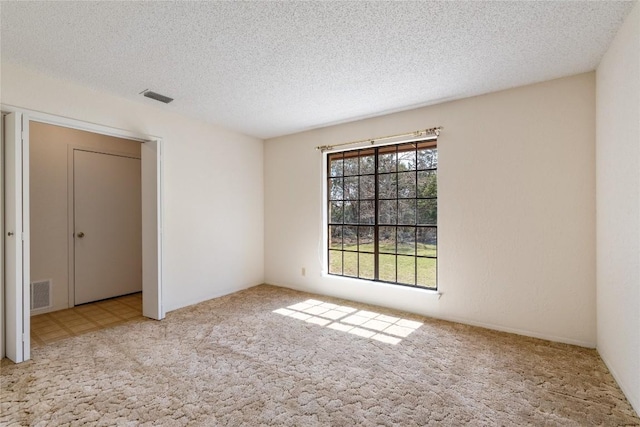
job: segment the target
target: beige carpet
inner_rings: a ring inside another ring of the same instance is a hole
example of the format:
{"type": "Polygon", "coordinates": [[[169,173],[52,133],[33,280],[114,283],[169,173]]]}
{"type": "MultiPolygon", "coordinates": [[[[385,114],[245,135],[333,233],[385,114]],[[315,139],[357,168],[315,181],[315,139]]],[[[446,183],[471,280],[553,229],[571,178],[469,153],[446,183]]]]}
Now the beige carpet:
{"type": "Polygon", "coordinates": [[[339,426],[362,425],[640,425],[637,417],[595,351],[409,315],[405,313],[267,286],[262,286],[170,313],[164,321],[139,321],[61,341],[33,350],[33,360],[19,366],[3,360],[0,424],[45,426],[60,425],[149,425],[175,426],[244,425],[339,426]]]}

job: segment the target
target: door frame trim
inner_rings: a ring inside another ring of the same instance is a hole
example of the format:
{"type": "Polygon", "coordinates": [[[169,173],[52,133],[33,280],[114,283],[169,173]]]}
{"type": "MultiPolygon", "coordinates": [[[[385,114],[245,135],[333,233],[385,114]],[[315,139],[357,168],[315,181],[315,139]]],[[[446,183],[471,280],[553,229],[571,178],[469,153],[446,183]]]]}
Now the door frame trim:
{"type": "Polygon", "coordinates": [[[75,307],[75,239],[74,235],[75,213],[75,195],[74,166],[74,151],[82,151],[100,154],[110,155],[141,160],[141,155],[136,155],[122,151],[95,148],[79,145],[68,145],[67,150],[67,213],[68,253],[68,308],[75,307]]]}
{"type": "MultiPolygon", "coordinates": [[[[25,115],[20,112],[6,112],[14,114],[12,126],[4,128],[6,137],[8,129],[12,130],[11,138],[3,138],[3,144],[5,166],[10,166],[3,169],[5,175],[9,169],[14,174],[11,179],[14,187],[11,194],[12,203],[8,204],[6,190],[4,194],[5,209],[13,211],[14,220],[13,229],[13,238],[9,240],[3,235],[2,241],[5,246],[2,260],[5,264],[3,277],[4,305],[4,315],[1,326],[4,330],[4,336],[3,355],[17,363],[28,359],[30,355],[30,340],[26,339],[30,327],[29,300],[23,297],[29,288],[29,222],[24,220],[25,216],[24,212],[29,210],[28,191],[23,190],[29,186],[28,176],[23,173],[24,168],[29,162],[28,144],[29,130],[26,126],[27,120],[25,115]],[[15,252],[15,258],[7,264],[8,246],[12,246],[11,252],[15,252]],[[6,280],[8,271],[15,273],[10,283],[6,280]],[[11,157],[7,156],[7,147],[11,147],[11,157]]],[[[3,181],[5,188],[8,181],[6,174],[3,181]]],[[[6,222],[6,214],[2,221],[6,222]]],[[[7,117],[3,114],[3,120],[7,117]]]]}
{"type": "MultiPolygon", "coordinates": [[[[141,153],[142,168],[143,242],[143,315],[158,320],[165,318],[162,281],[163,277],[163,232],[163,175],[162,154],[163,142],[161,137],[102,125],[5,104],[0,104],[0,110],[4,113],[22,113],[26,124],[32,121],[49,124],[142,142],[141,153]],[[151,173],[147,178],[145,174],[145,165],[151,173]],[[148,298],[144,297],[146,289],[148,298]]],[[[22,178],[26,177],[28,183],[29,171],[28,152],[23,157],[22,178]]],[[[23,206],[29,207],[29,188],[23,188],[23,206]]],[[[18,320],[24,325],[30,325],[30,312],[26,309],[23,318],[18,320]]],[[[22,358],[13,362],[22,362],[30,359],[30,349],[28,344],[22,358]]],[[[23,254],[23,265],[29,266],[30,254],[26,250],[23,254]]],[[[25,209],[23,216],[24,225],[29,226],[29,210],[25,209]]],[[[24,293],[23,306],[30,307],[30,294],[24,293]]],[[[28,125],[22,147],[29,147],[28,125]]],[[[25,247],[29,248],[30,238],[29,233],[25,233],[25,247]]],[[[30,332],[28,327],[25,331],[25,342],[30,342],[30,332]]],[[[0,327],[4,328],[4,318],[0,327]]],[[[7,348],[6,341],[2,347],[7,348]]],[[[30,283],[24,283],[27,288],[30,283]]]]}

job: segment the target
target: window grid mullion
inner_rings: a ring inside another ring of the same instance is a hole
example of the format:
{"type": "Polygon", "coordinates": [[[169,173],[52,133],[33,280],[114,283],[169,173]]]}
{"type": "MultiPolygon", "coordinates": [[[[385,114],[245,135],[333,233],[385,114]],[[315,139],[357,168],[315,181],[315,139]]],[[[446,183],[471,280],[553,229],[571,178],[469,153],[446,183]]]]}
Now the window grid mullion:
{"type": "Polygon", "coordinates": [[[379,150],[377,147],[374,151],[374,221],[374,280],[379,280],[379,231],[379,177],[378,173],[379,169],[378,165],[379,157],[379,150]]]}
{"type": "Polygon", "coordinates": [[[342,240],[341,251],[341,255],[342,259],[341,264],[341,273],[344,277],[345,271],[344,254],[345,244],[344,240],[345,228],[345,190],[344,185],[345,181],[344,166],[344,153],[342,153],[342,193],[342,232],[341,236],[342,240]]]}
{"type": "Polygon", "coordinates": [[[399,161],[398,154],[398,145],[395,148],[395,165],[396,197],[395,201],[396,207],[396,211],[395,234],[395,254],[394,258],[395,262],[395,282],[398,283],[398,235],[399,213],[399,191],[398,168],[399,161]]]}
{"type": "Polygon", "coordinates": [[[414,173],[415,185],[414,215],[414,257],[414,285],[418,286],[418,247],[417,241],[418,239],[418,226],[417,228],[418,220],[418,212],[417,208],[418,192],[418,179],[417,150],[418,144],[415,144],[415,169],[414,173]]]}
{"type": "Polygon", "coordinates": [[[356,277],[360,278],[360,238],[361,216],[361,194],[360,183],[361,179],[360,174],[360,160],[361,150],[358,150],[358,155],[356,156],[357,162],[357,196],[356,200],[358,204],[358,210],[356,230],[356,259],[357,266],[356,273],[356,277]]]}

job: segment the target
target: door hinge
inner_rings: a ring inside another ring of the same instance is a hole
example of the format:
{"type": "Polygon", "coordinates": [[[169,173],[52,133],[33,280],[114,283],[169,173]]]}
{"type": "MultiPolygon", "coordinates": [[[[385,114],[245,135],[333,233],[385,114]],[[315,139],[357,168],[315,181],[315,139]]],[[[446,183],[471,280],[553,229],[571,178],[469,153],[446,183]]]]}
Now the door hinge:
{"type": "Polygon", "coordinates": [[[21,240],[24,241],[25,240],[24,236],[24,232],[22,232],[21,235],[21,240]]]}
{"type": "Polygon", "coordinates": [[[26,335],[24,334],[22,334],[22,341],[23,343],[26,342],[26,335]]]}

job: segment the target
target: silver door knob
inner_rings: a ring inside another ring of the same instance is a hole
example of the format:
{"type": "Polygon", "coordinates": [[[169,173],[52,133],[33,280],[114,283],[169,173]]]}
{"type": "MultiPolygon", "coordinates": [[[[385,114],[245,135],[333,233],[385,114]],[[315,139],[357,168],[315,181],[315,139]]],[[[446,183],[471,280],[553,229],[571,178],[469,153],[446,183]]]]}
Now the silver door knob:
{"type": "Polygon", "coordinates": [[[79,238],[83,238],[85,234],[83,232],[79,232],[78,234],[77,232],[77,237],[79,238]]]}

